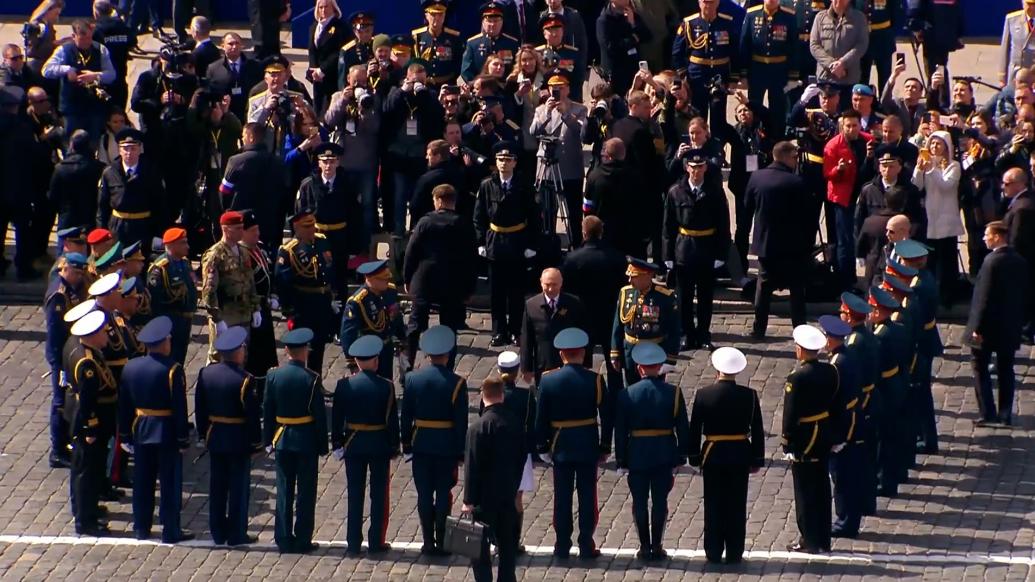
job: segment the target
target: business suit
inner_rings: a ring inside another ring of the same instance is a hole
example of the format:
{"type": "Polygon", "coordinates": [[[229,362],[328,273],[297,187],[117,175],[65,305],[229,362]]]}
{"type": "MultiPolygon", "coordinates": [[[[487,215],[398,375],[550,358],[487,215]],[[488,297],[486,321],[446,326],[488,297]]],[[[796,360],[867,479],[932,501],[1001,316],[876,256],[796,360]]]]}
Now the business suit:
{"type": "MultiPolygon", "coordinates": [[[[1007,241],[1028,264],[1028,289],[1035,289],[1035,197],[1030,190],[1026,190],[1008,201],[1007,208],[1003,219],[1008,231],[1007,241]]],[[[1023,333],[1030,340],[1035,332],[1035,299],[1029,297],[1025,314],[1026,325],[1023,333]]]]}
{"type": "MultiPolygon", "coordinates": [[[[559,353],[553,346],[554,337],[562,330],[571,327],[583,328],[586,317],[584,306],[579,298],[571,294],[561,292],[555,300],[553,310],[548,306],[546,296],[541,293],[526,300],[522,319],[521,334],[521,372],[534,372],[537,381],[543,372],[557,368],[561,366],[559,353]]],[[[591,364],[591,353],[587,351],[586,365],[591,364]]]]}
{"type": "Polygon", "coordinates": [[[230,110],[237,118],[242,120],[246,119],[248,94],[251,89],[263,79],[264,74],[263,69],[259,62],[241,55],[236,64],[224,58],[210,64],[205,75],[212,89],[230,95],[230,110]]]}
{"type": "Polygon", "coordinates": [[[308,62],[309,69],[320,69],[324,76],[323,80],[318,82],[312,79],[313,85],[313,105],[318,114],[322,115],[330,101],[330,97],[338,88],[338,75],[339,53],[351,34],[349,25],[337,17],[331,17],[317,35],[318,22],[313,22],[309,29],[308,62]]]}
{"type": "Polygon", "coordinates": [[[510,0],[504,7],[504,22],[502,32],[518,39],[522,45],[528,44],[538,45],[542,39],[542,32],[538,25],[539,11],[534,0],[510,0]]]}
{"type": "Polygon", "coordinates": [[[195,45],[192,53],[195,60],[197,75],[200,79],[206,79],[209,67],[223,57],[222,52],[212,39],[205,39],[195,45]]]}

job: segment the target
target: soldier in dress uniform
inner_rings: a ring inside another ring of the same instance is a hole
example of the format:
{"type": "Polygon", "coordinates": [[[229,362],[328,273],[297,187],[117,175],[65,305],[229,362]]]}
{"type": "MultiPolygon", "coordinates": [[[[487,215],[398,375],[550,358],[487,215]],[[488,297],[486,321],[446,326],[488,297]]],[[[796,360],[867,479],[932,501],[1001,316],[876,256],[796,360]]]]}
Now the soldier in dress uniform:
{"type": "Polygon", "coordinates": [[[445,524],[452,502],[452,490],[458,482],[458,465],[462,460],[466,441],[468,400],[466,379],[453,372],[448,366],[449,356],[455,345],[455,333],[443,324],[428,328],[420,337],[420,349],[429,357],[430,365],[410,373],[405,378],[400,426],[402,447],[405,458],[412,461],[413,479],[417,494],[417,507],[423,540],[422,554],[437,556],[447,555],[443,547],[445,524]]]}
{"type": "Polygon", "coordinates": [[[174,543],[195,539],[193,533],[180,527],[182,495],[182,454],[189,446],[185,375],[183,367],[171,357],[171,341],[172,321],[165,316],[153,318],[140,332],[139,341],[147,347],[147,354],[132,359],[125,367],[120,383],[119,408],[119,431],[122,449],[134,455],[133,526],[136,539],[145,540],[151,537],[155,500],[155,482],[159,482],[161,506],[159,512],[162,525],[162,543],[174,543]]]}
{"type": "Polygon", "coordinates": [[[764,435],[758,394],[755,390],[737,383],[736,376],[747,367],[747,359],[741,351],[731,347],[722,347],[711,353],[711,363],[717,372],[717,381],[713,385],[700,389],[695,395],[691,410],[687,453],[689,463],[701,470],[704,480],[704,546],[707,560],[714,563],[722,562],[724,549],[726,563],[737,563],[742,559],[746,528],[748,476],[758,472],[764,465],[764,435]]]}
{"type": "Polygon", "coordinates": [[[71,324],[64,320],[65,314],[85,298],[86,292],[84,281],[86,258],[82,253],[68,253],[58,259],[58,276],[51,281],[46,292],[44,306],[46,321],[46,333],[45,356],[50,369],[52,395],[49,420],[51,448],[49,463],[51,468],[71,468],[71,456],[69,450],[69,429],[62,413],[65,405],[65,392],[62,375],[62,353],[69,336],[71,324]]]}
{"type": "MultiPolygon", "coordinates": [[[[530,387],[519,387],[516,383],[520,373],[520,356],[515,352],[507,350],[500,353],[496,360],[500,379],[504,384],[504,397],[503,406],[513,413],[514,418],[521,422],[523,440],[526,459],[519,485],[516,502],[517,514],[515,538],[518,542],[517,554],[526,554],[525,548],[520,542],[523,523],[523,493],[533,491],[535,486],[532,469],[533,457],[536,453],[535,421],[536,401],[533,391],[530,387]]],[[[484,401],[479,407],[479,414],[485,411],[484,401]]]]}
{"type": "Polygon", "coordinates": [[[89,251],[86,271],[87,277],[87,285],[91,284],[99,278],[96,268],[96,262],[102,256],[113,246],[118,243],[112,234],[107,228],[96,228],[89,231],[86,241],[89,247],[89,251]]]}
{"type": "Polygon", "coordinates": [[[354,34],[354,38],[345,43],[341,49],[339,55],[337,88],[341,89],[347,85],[347,77],[349,69],[355,65],[366,65],[374,57],[372,42],[374,34],[375,15],[371,12],[361,10],[352,13],[348,20],[354,34]]]}
{"type": "Polygon", "coordinates": [[[868,300],[873,309],[870,318],[874,328],[874,333],[880,344],[879,363],[880,377],[876,386],[881,400],[881,415],[879,421],[879,439],[877,464],[878,496],[896,497],[902,471],[904,451],[899,449],[903,442],[900,418],[904,413],[908,384],[908,373],[904,372],[913,357],[909,349],[908,331],[902,325],[892,320],[893,313],[900,308],[900,303],[886,291],[878,287],[870,287],[868,300]]]}
{"type": "Polygon", "coordinates": [[[640,546],[636,556],[643,560],[659,560],[668,557],[661,543],[668,514],[668,496],[674,483],[674,475],[677,468],[686,464],[690,451],[690,430],[685,401],[679,388],[665,382],[659,371],[666,360],[666,353],[657,344],[643,343],[633,348],[632,355],[643,379],[618,393],[614,424],[615,460],[620,475],[625,473],[633,499],[633,513],[640,546]]]}
{"type": "Polygon", "coordinates": [[[1022,68],[1030,68],[1035,62],[1035,38],[1033,22],[1035,18],[1035,1],[1029,0],[1022,0],[1023,8],[1009,13],[1005,17],[999,53],[998,71],[998,80],[1001,85],[1007,86],[1013,83],[1013,79],[1017,71],[1022,68]]]}
{"type": "MultiPolygon", "coordinates": [[[[796,53],[798,61],[798,70],[806,72],[806,77],[816,70],[816,62],[810,51],[810,34],[816,14],[829,8],[829,0],[792,0],[791,4],[796,18],[797,39],[796,53]]],[[[800,97],[803,91],[803,87],[794,89],[787,94],[788,102],[794,102],[800,97]]]]}
{"type": "Polygon", "coordinates": [[[261,324],[250,331],[247,343],[245,370],[253,376],[255,391],[260,402],[262,401],[266,372],[277,365],[276,342],[272,315],[272,311],[280,309],[279,299],[273,293],[274,275],[268,252],[261,240],[261,230],[255,211],[248,209],[240,210],[243,217],[244,232],[242,236],[241,245],[248,250],[252,261],[254,282],[261,304],[261,324]]]}
{"type": "Polygon", "coordinates": [[[122,260],[122,252],[123,246],[120,242],[116,242],[108,251],[98,256],[94,264],[96,275],[98,279],[109,274],[116,273],[119,269],[118,267],[122,260]]]}
{"type": "Polygon", "coordinates": [[[556,535],[553,555],[564,560],[569,556],[573,531],[572,514],[572,497],[577,491],[579,503],[578,526],[579,559],[594,559],[600,555],[593,538],[598,519],[597,492],[597,467],[610,456],[613,430],[614,400],[602,376],[584,367],[585,349],[589,342],[588,334],[577,328],[568,328],[556,334],[553,344],[559,351],[563,366],[545,373],[540,380],[536,417],[536,435],[537,449],[542,459],[553,466],[554,496],[553,523],[556,535]]]}
{"type": "Polygon", "coordinates": [[[223,213],[219,220],[223,236],[201,256],[201,268],[203,279],[200,306],[209,313],[209,362],[214,362],[217,354],[213,347],[215,337],[230,326],[236,325],[257,327],[261,322],[260,299],[256,291],[249,251],[240,244],[243,236],[243,216],[240,212],[231,210],[223,213]]]}
{"type": "Polygon", "coordinates": [[[162,238],[165,250],[148,269],[146,282],[151,298],[152,311],[154,315],[168,317],[172,322],[172,358],[184,366],[191,337],[192,320],[198,306],[198,296],[196,278],[188,257],[189,247],[186,229],[177,227],[166,229],[162,238]]]}
{"type": "Polygon", "coordinates": [[[781,440],[785,459],[791,463],[794,491],[796,519],[800,535],[799,540],[788,545],[788,550],[810,553],[830,552],[831,543],[831,490],[828,472],[828,461],[833,445],[838,453],[836,440],[837,412],[834,408],[839,389],[838,373],[833,365],[819,361],[819,352],[826,344],[826,338],[820,330],[807,325],[800,325],[794,329],[795,354],[799,364],[788,378],[785,386],[782,433],[781,440]]]}
{"type": "Polygon", "coordinates": [[[890,78],[892,70],[892,57],[896,49],[896,38],[903,25],[903,3],[895,0],[863,0],[857,3],[858,8],[867,17],[869,24],[869,41],[865,55],[860,62],[861,72],[859,83],[869,85],[871,66],[876,64],[878,85],[882,90],[890,78]]]}
{"type": "Polygon", "coordinates": [[[336,294],[340,296],[347,294],[347,272],[349,254],[356,242],[356,237],[351,235],[362,222],[357,201],[358,193],[346,176],[337,176],[340,161],[344,151],[340,144],[325,142],[315,148],[314,152],[318,165],[318,171],[307,177],[301,183],[295,202],[295,211],[310,210],[315,214],[317,231],[324,236],[331,253],[331,266],[334,274],[333,287],[336,294]]]}
{"type": "Polygon", "coordinates": [[[134,314],[130,317],[132,325],[139,330],[153,317],[152,299],[143,276],[146,262],[141,243],[139,241],[125,247],[122,251],[122,263],[120,267],[123,279],[134,278],[134,288],[139,298],[139,303],[134,314]]]}
{"type": "Polygon", "coordinates": [[[262,442],[260,401],[251,375],[244,368],[246,356],[245,343],[249,335],[248,330],[235,325],[218,335],[214,346],[220,355],[220,361],[207,366],[200,371],[195,388],[195,418],[199,437],[209,453],[210,467],[209,494],[209,525],[213,541],[218,545],[236,546],[255,542],[257,538],[247,533],[250,484],[251,456],[262,452],[262,442]]]}
{"type": "Polygon", "coordinates": [[[799,78],[799,49],[801,44],[798,38],[799,29],[794,10],[780,4],[779,0],[765,0],[762,4],[751,7],[747,11],[740,35],[739,51],[741,59],[739,67],[741,78],[748,81],[748,98],[750,102],[762,105],[764,96],[768,94],[769,126],[778,138],[783,137],[787,108],[787,98],[784,92],[785,86],[799,78]]]}
{"type": "MultiPolygon", "coordinates": [[[[61,256],[65,256],[71,253],[77,253],[81,254],[85,257],[89,254],[89,250],[86,240],[85,228],[76,226],[58,230],[56,234],[58,241],[57,248],[61,249],[61,256]]],[[[52,282],[57,277],[61,262],[55,261],[48,274],[48,281],[52,282]]]]}
{"type": "Polygon", "coordinates": [[[739,44],[740,27],[736,24],[734,16],[718,8],[719,0],[700,0],[701,11],[683,18],[676,32],[672,48],[672,67],[687,70],[691,88],[691,103],[706,119],[714,98],[717,111],[726,112],[726,98],[725,94],[713,96],[709,86],[716,81],[724,85],[738,79],[739,69],[735,61],[739,44]]]}
{"type": "MultiPolygon", "coordinates": [[[[860,460],[860,510],[863,515],[874,515],[876,511],[878,439],[881,410],[880,393],[875,390],[879,377],[880,342],[867,326],[867,321],[873,309],[866,300],[850,292],[841,294],[840,318],[851,327],[851,332],[844,341],[843,353],[856,363],[860,399],[856,407],[856,420],[855,441],[862,445],[860,460]]],[[[834,529],[846,530],[844,523],[839,529],[836,523],[834,529]]]]}
{"type": "Polygon", "coordinates": [[[612,340],[610,358],[615,368],[624,370],[626,384],[630,385],[639,379],[639,374],[631,355],[632,349],[639,343],[644,341],[661,345],[668,355],[667,366],[674,365],[681,334],[677,298],[673,292],[662,284],[654,282],[653,277],[661,270],[655,265],[641,259],[629,257],[626,271],[630,284],[621,289],[612,328],[612,340]]]}
{"type": "Polygon", "coordinates": [[[909,280],[916,276],[916,270],[905,266],[890,259],[880,287],[891,294],[901,306],[892,315],[891,320],[902,325],[906,331],[905,352],[903,360],[905,365],[901,368],[906,394],[901,416],[897,420],[897,427],[900,432],[902,463],[898,468],[900,482],[906,482],[908,475],[908,468],[914,467],[916,460],[916,438],[919,428],[919,412],[912,384],[912,375],[915,370],[917,359],[917,342],[921,336],[923,323],[919,303],[913,298],[909,280]],[[906,270],[909,273],[904,280],[894,273],[906,270]]]}
{"type": "Polygon", "coordinates": [[[398,291],[391,281],[392,276],[386,260],[366,262],[357,268],[357,273],[364,277],[364,285],[345,301],[340,334],[341,346],[346,355],[352,342],[365,335],[376,335],[382,339],[383,345],[378,364],[378,375],[391,381],[393,377],[393,354],[402,350],[405,340],[405,329],[398,301],[398,291]]]}
{"type": "Polygon", "coordinates": [[[446,0],[422,0],[421,5],[424,12],[426,26],[414,29],[411,32],[416,53],[415,57],[424,61],[428,76],[428,85],[434,87],[454,83],[459,75],[464,46],[459,31],[445,26],[447,4],[446,0]]]}
{"type": "Polygon", "coordinates": [[[469,38],[464,49],[460,73],[463,81],[470,82],[481,73],[486,59],[491,55],[496,55],[501,58],[508,69],[515,64],[514,60],[520,44],[518,39],[508,34],[502,33],[504,6],[497,1],[493,0],[480,5],[481,21],[481,32],[469,38]]]}
{"type": "Polygon", "coordinates": [[[116,135],[120,156],[104,170],[98,185],[98,215],[101,224],[107,227],[124,246],[140,241],[150,246],[160,227],[167,225],[165,188],[159,169],[146,159],[141,157],[144,136],[142,132],[134,128],[126,128],[116,135]]]}
{"type": "Polygon", "coordinates": [[[377,335],[367,335],[356,340],[349,346],[349,356],[353,358],[359,371],[338,381],[334,394],[331,425],[331,444],[335,457],[344,461],[348,502],[346,536],[348,554],[357,555],[361,552],[364,499],[367,491],[367,480],[369,474],[370,508],[370,525],[368,531],[368,545],[375,554],[390,549],[385,539],[387,531],[389,511],[390,463],[400,453],[398,413],[394,386],[391,381],[379,376],[377,370],[383,342],[377,335]]]}
{"type": "Polygon", "coordinates": [[[332,306],[333,294],[329,283],[330,251],[326,246],[326,239],[316,232],[316,222],[314,214],[308,210],[302,210],[291,217],[290,221],[296,237],[279,247],[275,270],[276,289],[280,299],[282,312],[288,319],[289,330],[304,327],[311,330],[315,336],[309,341],[307,366],[318,374],[322,374],[323,359],[325,346],[334,330],[336,319],[332,306]]]}
{"type": "Polygon", "coordinates": [[[557,69],[565,71],[569,80],[572,100],[581,103],[585,71],[576,66],[579,61],[579,51],[578,47],[564,43],[564,17],[560,14],[545,13],[540,17],[539,25],[543,32],[544,44],[537,46],[536,50],[542,57],[546,70],[557,69]]]}
{"type": "Polygon", "coordinates": [[[122,278],[119,288],[120,303],[118,309],[124,315],[128,322],[132,334],[136,336],[143,327],[138,321],[139,313],[144,303],[144,299],[139,292],[138,287],[139,277],[122,278]]]}
{"type": "Polygon", "coordinates": [[[665,202],[662,236],[663,254],[666,265],[674,268],[677,281],[684,336],[680,349],[713,349],[710,331],[715,280],[715,263],[725,261],[730,241],[730,215],[725,192],[721,185],[706,181],[705,176],[709,163],[703,151],[693,149],[683,160],[687,178],[681,179],[669,189],[665,202]],[[696,323],[692,308],[696,291],[696,323]]]}
{"type": "Polygon", "coordinates": [[[318,469],[318,457],[328,451],[327,426],[322,379],[318,373],[306,367],[310,343],[315,338],[312,329],[298,327],[281,336],[289,361],[268,372],[263,407],[263,438],[267,453],[276,450],[277,498],[275,529],[275,540],[280,553],[310,553],[319,547],[312,539],[314,527],[318,469]]]}

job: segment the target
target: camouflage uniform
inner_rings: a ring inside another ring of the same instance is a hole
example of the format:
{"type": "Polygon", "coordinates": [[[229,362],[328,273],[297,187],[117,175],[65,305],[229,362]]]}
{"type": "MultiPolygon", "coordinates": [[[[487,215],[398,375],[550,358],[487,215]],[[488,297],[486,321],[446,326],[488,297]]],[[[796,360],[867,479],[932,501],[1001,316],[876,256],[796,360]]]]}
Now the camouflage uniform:
{"type": "Polygon", "coordinates": [[[202,255],[203,283],[199,306],[207,310],[209,315],[209,362],[217,361],[216,352],[212,345],[215,339],[218,321],[225,322],[228,327],[239,325],[249,329],[252,314],[260,308],[261,299],[256,290],[252,262],[248,249],[239,244],[235,244],[236,252],[230,244],[220,239],[202,255]]]}

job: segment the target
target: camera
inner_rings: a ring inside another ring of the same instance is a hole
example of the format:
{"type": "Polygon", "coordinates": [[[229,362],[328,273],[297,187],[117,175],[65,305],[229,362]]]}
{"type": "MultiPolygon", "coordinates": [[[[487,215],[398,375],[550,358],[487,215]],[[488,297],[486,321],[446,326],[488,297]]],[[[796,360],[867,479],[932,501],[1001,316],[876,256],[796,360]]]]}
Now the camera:
{"type": "Polygon", "coordinates": [[[537,156],[546,165],[556,164],[558,161],[557,151],[559,142],[558,138],[550,136],[544,136],[539,138],[538,137],[539,148],[537,156]]]}
{"type": "Polygon", "coordinates": [[[41,23],[37,22],[27,22],[22,25],[21,35],[24,41],[24,47],[28,49],[37,42],[43,33],[43,27],[41,23]]]}
{"type": "Polygon", "coordinates": [[[466,155],[470,156],[473,161],[480,165],[484,164],[486,162],[487,158],[483,155],[472,149],[466,146],[460,146],[460,151],[461,155],[466,155]]]}
{"type": "Polygon", "coordinates": [[[353,94],[360,108],[364,110],[371,110],[374,106],[374,97],[366,88],[360,87],[356,87],[353,94]]]}
{"type": "Polygon", "coordinates": [[[713,98],[718,98],[724,96],[728,96],[730,93],[726,86],[725,80],[722,75],[718,74],[707,82],[706,87],[708,89],[709,95],[713,98]]]}
{"type": "Polygon", "coordinates": [[[609,111],[609,106],[606,100],[600,99],[595,102],[592,109],[591,113],[595,118],[601,119],[605,117],[609,111]]]}
{"type": "Polygon", "coordinates": [[[291,96],[286,92],[282,92],[276,96],[276,104],[274,110],[277,114],[280,120],[286,122],[294,111],[294,105],[291,96]]]}

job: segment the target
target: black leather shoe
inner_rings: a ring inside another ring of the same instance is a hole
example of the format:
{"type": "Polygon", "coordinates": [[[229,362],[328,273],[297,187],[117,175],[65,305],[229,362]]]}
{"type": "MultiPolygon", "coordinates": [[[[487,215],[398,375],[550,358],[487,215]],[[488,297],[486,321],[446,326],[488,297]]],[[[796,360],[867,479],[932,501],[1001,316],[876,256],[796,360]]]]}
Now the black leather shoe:
{"type": "Polygon", "coordinates": [[[151,531],[138,531],[134,530],[134,537],[138,540],[146,540],[151,538],[151,531]]]}
{"type": "Polygon", "coordinates": [[[111,535],[111,532],[107,525],[98,524],[96,525],[76,528],[76,533],[81,536],[100,537],[105,537],[111,535]]]}
{"type": "Polygon", "coordinates": [[[391,544],[385,543],[378,546],[373,546],[368,549],[368,553],[373,555],[386,553],[392,549],[391,544]]]}
{"type": "Polygon", "coordinates": [[[651,555],[651,559],[656,561],[668,559],[668,555],[667,551],[660,547],[652,550],[651,555]]]}
{"type": "Polygon", "coordinates": [[[759,330],[752,330],[749,335],[750,338],[754,340],[760,340],[765,339],[766,336],[765,331],[759,330]]]}
{"type": "Polygon", "coordinates": [[[644,561],[649,561],[652,557],[652,552],[645,548],[641,548],[637,551],[636,556],[637,558],[644,561]]]}
{"type": "Polygon", "coordinates": [[[123,498],[124,493],[120,490],[115,488],[111,488],[103,492],[99,495],[99,499],[103,501],[116,502],[123,498]]]}
{"type": "Polygon", "coordinates": [[[348,547],[345,552],[348,556],[352,557],[356,557],[361,555],[363,551],[361,547],[348,547]]]}
{"type": "Polygon", "coordinates": [[[679,351],[686,351],[698,349],[700,347],[699,343],[695,340],[685,337],[680,341],[679,351]]]}
{"type": "Polygon", "coordinates": [[[981,419],[974,422],[975,427],[994,427],[998,424],[996,420],[992,419],[981,419]]]}
{"type": "Polygon", "coordinates": [[[519,544],[517,547],[516,551],[516,555],[520,556],[521,555],[525,555],[527,554],[527,550],[524,544],[519,544]]]}
{"type": "Polygon", "coordinates": [[[49,457],[49,466],[52,468],[62,468],[67,469],[71,468],[71,460],[67,456],[53,453],[51,453],[49,457]]]}
{"type": "Polygon", "coordinates": [[[601,551],[596,548],[588,548],[586,549],[580,549],[579,556],[579,560],[592,560],[597,558],[601,555],[601,551]]]}
{"type": "Polygon", "coordinates": [[[798,552],[803,553],[814,554],[821,553],[821,550],[817,548],[813,548],[803,545],[800,541],[787,545],[787,550],[793,552],[798,552]]]}
{"type": "Polygon", "coordinates": [[[831,537],[833,538],[856,539],[858,536],[858,532],[852,532],[843,530],[835,529],[831,529],[831,537]]]}
{"type": "Polygon", "coordinates": [[[258,540],[257,536],[250,535],[246,535],[244,540],[238,541],[227,541],[227,545],[232,547],[235,546],[247,545],[256,543],[258,540]]]}
{"type": "Polygon", "coordinates": [[[174,534],[169,536],[165,536],[163,531],[163,543],[173,544],[192,540],[196,537],[194,533],[189,530],[182,529],[178,534],[174,534]]]}
{"type": "Polygon", "coordinates": [[[553,551],[553,557],[561,559],[568,559],[570,556],[570,548],[555,547],[553,551]]]}
{"type": "Polygon", "coordinates": [[[715,351],[716,347],[712,344],[711,340],[701,341],[699,347],[708,351],[711,352],[715,351]]]}
{"type": "Polygon", "coordinates": [[[509,342],[509,337],[505,334],[495,334],[491,339],[489,345],[492,347],[499,347],[507,345],[509,342]]]}

